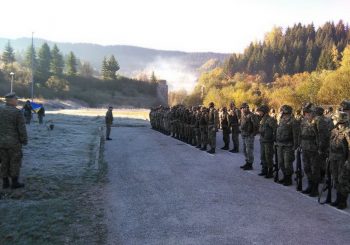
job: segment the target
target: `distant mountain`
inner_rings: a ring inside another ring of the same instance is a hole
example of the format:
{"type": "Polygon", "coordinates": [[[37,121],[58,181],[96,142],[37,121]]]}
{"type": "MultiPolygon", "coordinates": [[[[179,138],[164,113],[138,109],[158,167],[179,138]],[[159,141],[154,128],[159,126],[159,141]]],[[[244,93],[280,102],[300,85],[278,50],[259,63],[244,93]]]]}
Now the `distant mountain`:
{"type": "MultiPolygon", "coordinates": [[[[51,46],[56,43],[63,54],[73,51],[79,59],[90,62],[95,69],[100,70],[101,64],[104,56],[115,55],[121,67],[120,73],[129,76],[135,76],[141,72],[148,73],[153,70],[163,79],[172,79],[172,78],[164,77],[168,70],[189,73],[193,73],[198,75],[199,69],[209,60],[216,59],[219,63],[230,56],[228,54],[208,52],[196,53],[192,53],[177,51],[167,51],[144,48],[134,46],[118,45],[103,46],[101,45],[85,43],[68,43],[54,42],[42,39],[34,39],[34,43],[35,47],[40,47],[45,41],[51,46]]],[[[31,45],[31,38],[19,38],[10,40],[12,47],[20,54],[24,54],[25,50],[31,45]]],[[[9,39],[4,38],[0,38],[0,49],[2,51],[9,39]]],[[[180,76],[173,76],[173,78],[179,77],[180,76]]]]}

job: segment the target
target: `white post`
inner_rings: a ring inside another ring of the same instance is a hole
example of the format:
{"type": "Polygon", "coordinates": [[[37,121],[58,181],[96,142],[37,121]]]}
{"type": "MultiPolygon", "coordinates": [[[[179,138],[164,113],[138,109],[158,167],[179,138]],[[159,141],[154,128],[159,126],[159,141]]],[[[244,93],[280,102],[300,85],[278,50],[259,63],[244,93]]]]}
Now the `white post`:
{"type": "Polygon", "coordinates": [[[11,94],[13,91],[13,85],[14,77],[15,73],[13,72],[10,73],[11,77],[11,94]]]}

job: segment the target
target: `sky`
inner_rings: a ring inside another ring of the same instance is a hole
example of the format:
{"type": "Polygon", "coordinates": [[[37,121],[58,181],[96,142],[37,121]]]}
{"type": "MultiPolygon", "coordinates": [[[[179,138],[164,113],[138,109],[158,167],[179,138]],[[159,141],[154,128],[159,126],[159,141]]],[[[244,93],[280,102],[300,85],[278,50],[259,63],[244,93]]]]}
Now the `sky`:
{"type": "Polygon", "coordinates": [[[327,21],[337,21],[342,18],[344,22],[350,22],[350,0],[344,0],[235,0],[146,0],[87,0],[83,1],[71,0],[3,0],[0,5],[2,10],[0,16],[0,37],[10,38],[29,37],[33,31],[35,37],[60,42],[80,42],[107,45],[119,44],[132,45],[165,50],[200,51],[225,52],[225,53],[242,52],[251,41],[263,39],[265,33],[269,31],[275,26],[286,27],[298,22],[305,24],[313,22],[317,27],[327,21]]]}

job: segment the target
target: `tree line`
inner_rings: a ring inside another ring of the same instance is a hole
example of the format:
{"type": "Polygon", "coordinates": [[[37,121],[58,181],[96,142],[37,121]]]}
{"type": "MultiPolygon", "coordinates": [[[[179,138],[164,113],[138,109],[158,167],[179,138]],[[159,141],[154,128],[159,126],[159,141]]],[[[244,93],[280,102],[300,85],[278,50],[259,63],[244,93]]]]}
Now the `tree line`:
{"type": "Polygon", "coordinates": [[[341,55],[345,47],[350,41],[350,32],[349,25],[340,20],[336,25],[332,22],[328,22],[316,29],[313,24],[303,25],[300,23],[288,28],[284,32],[281,27],[274,27],[271,32],[266,34],[264,40],[257,42],[253,42],[244,50],[243,54],[232,54],[223,67],[226,76],[231,77],[236,73],[259,74],[265,82],[270,81],[285,74],[292,75],[297,73],[326,70],[334,70],[338,68],[341,60],[341,55]]]}

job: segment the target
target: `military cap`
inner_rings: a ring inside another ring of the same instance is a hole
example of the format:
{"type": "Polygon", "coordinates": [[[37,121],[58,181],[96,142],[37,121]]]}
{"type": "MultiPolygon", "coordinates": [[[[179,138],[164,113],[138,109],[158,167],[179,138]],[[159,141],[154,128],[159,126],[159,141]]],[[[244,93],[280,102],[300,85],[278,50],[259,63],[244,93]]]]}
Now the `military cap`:
{"type": "Polygon", "coordinates": [[[258,107],[257,110],[258,111],[260,111],[266,114],[267,113],[269,112],[269,107],[266,105],[262,105],[258,107]]]}
{"type": "Polygon", "coordinates": [[[5,98],[6,100],[11,99],[17,98],[16,99],[18,98],[14,92],[12,92],[7,94],[6,93],[5,98]]]}
{"type": "Polygon", "coordinates": [[[323,108],[320,106],[316,106],[314,109],[315,114],[319,116],[320,116],[324,114],[324,108],[323,108]]]}
{"type": "Polygon", "coordinates": [[[212,102],[210,102],[209,105],[209,107],[214,107],[214,103],[212,102]]]}
{"type": "Polygon", "coordinates": [[[291,106],[287,105],[282,105],[281,109],[279,110],[284,114],[292,114],[293,110],[291,106]]]}
{"type": "Polygon", "coordinates": [[[342,108],[342,110],[350,110],[350,101],[348,100],[343,100],[340,105],[342,108]]]}
{"type": "Polygon", "coordinates": [[[248,103],[244,102],[242,103],[240,108],[242,109],[243,108],[249,108],[249,107],[248,103]]]}

